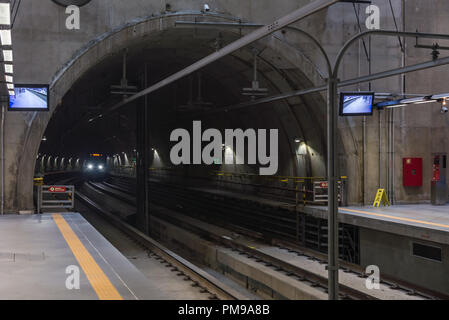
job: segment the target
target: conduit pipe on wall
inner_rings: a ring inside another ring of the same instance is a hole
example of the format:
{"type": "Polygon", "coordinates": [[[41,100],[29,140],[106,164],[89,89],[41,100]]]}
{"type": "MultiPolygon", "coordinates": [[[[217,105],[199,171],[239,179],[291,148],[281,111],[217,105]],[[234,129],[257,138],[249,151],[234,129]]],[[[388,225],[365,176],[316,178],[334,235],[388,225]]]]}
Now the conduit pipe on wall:
{"type": "Polygon", "coordinates": [[[379,160],[378,158],[379,164],[378,168],[379,170],[379,174],[378,189],[382,188],[382,112],[383,111],[379,110],[378,115],[379,116],[378,120],[379,146],[378,154],[379,160]]]}
{"type": "Polygon", "coordinates": [[[393,188],[392,183],[392,168],[394,161],[394,159],[392,153],[392,124],[393,114],[394,108],[391,108],[391,109],[387,111],[388,132],[386,133],[388,134],[387,139],[388,156],[387,165],[387,192],[390,202],[392,201],[393,188]]]}

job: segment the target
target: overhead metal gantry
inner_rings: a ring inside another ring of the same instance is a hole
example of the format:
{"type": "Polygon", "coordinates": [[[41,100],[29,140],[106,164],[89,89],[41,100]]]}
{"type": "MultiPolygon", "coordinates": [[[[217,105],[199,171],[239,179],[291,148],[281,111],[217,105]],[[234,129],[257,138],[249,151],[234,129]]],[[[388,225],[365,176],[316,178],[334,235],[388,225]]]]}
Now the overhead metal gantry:
{"type": "MultiPolygon", "coordinates": [[[[338,81],[338,87],[344,87],[373,81],[385,78],[445,65],[449,64],[449,57],[439,59],[398,68],[341,81],[338,81]]],[[[326,91],[328,89],[328,85],[319,86],[287,92],[259,99],[236,104],[209,111],[202,114],[211,114],[225,111],[226,112],[252,106],[279,101],[298,96],[326,91]]],[[[386,30],[371,30],[357,34],[346,43],[343,48],[341,53],[343,58],[344,54],[355,41],[362,37],[373,35],[399,36],[398,35],[405,37],[428,38],[435,39],[449,39],[448,35],[442,34],[434,34],[414,32],[402,32],[386,30]]],[[[211,22],[202,22],[178,21],[174,24],[181,27],[198,28],[226,28],[239,29],[248,28],[252,29],[260,26],[259,24],[245,23],[211,22]]],[[[317,39],[303,30],[292,27],[287,27],[287,29],[299,32],[311,40],[318,48],[325,59],[328,73],[328,77],[331,72],[331,64],[326,52],[317,39]]]]}
{"type": "Polygon", "coordinates": [[[279,30],[289,25],[307,17],[321,10],[330,6],[335,3],[339,2],[339,0],[317,0],[309,4],[268,25],[262,27],[232,43],[226,46],[214,53],[200,60],[188,67],[143,90],[120,102],[113,106],[104,113],[89,120],[92,121],[96,120],[126,105],[139,98],[156,91],[192,73],[197,71],[210,64],[246,46],[279,30]]]}
{"type": "MultiPolygon", "coordinates": [[[[328,147],[327,160],[329,185],[328,210],[328,289],[329,299],[338,299],[338,268],[339,264],[338,257],[338,229],[337,184],[338,171],[336,150],[338,133],[337,129],[338,111],[337,105],[338,87],[351,85],[386,78],[411,72],[449,64],[449,57],[437,59],[431,61],[404,67],[343,81],[338,80],[338,72],[344,55],[350,46],[356,41],[366,36],[373,35],[442,39],[449,40],[449,35],[378,30],[372,30],[360,33],[348,40],[339,52],[335,65],[331,65],[327,54],[319,42],[312,36],[301,30],[296,29],[312,40],[316,44],[326,60],[328,71],[327,85],[277,95],[244,103],[228,108],[229,110],[281,100],[296,96],[327,90],[327,131],[328,147]]],[[[334,4],[340,0],[317,0],[270,24],[258,29],[184,69],[114,105],[106,113],[93,117],[90,121],[98,120],[135,100],[158,90],[242,48],[260,39],[286,27],[293,23],[298,21],[334,4]]],[[[228,110],[221,108],[218,112],[228,110]]]]}

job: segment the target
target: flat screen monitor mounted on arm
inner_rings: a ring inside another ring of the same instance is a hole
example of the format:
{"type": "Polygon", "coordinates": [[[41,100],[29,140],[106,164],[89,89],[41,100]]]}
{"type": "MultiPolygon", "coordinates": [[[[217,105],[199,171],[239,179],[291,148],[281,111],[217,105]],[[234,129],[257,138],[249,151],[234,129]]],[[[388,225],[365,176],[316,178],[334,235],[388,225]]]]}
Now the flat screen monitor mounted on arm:
{"type": "Polygon", "coordinates": [[[352,116],[371,115],[373,114],[374,92],[342,92],[340,95],[340,116],[352,116]]]}
{"type": "Polygon", "coordinates": [[[49,85],[15,85],[14,91],[14,95],[9,95],[9,100],[8,111],[49,111],[49,85]]]}

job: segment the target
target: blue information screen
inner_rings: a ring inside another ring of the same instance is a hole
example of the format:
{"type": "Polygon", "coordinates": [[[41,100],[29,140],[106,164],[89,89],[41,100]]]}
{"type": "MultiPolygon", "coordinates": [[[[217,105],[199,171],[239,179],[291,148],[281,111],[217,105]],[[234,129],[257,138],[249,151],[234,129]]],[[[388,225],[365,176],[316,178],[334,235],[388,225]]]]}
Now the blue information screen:
{"type": "Polygon", "coordinates": [[[47,111],[49,108],[49,91],[48,86],[44,85],[26,86],[16,85],[14,91],[15,94],[9,97],[9,110],[18,111],[47,111]]]}
{"type": "Polygon", "coordinates": [[[341,93],[340,110],[340,115],[344,116],[367,115],[372,115],[373,111],[374,93],[341,93]]]}

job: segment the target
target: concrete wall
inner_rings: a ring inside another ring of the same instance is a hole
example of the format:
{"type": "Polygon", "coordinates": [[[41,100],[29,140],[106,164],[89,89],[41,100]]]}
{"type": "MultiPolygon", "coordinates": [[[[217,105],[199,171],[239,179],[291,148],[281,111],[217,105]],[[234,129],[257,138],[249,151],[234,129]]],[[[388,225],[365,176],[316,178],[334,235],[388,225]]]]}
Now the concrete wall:
{"type": "MultiPolygon", "coordinates": [[[[395,125],[396,129],[395,142],[397,154],[395,158],[396,165],[398,169],[396,173],[397,185],[397,197],[398,201],[411,202],[424,201],[430,199],[430,184],[433,172],[431,153],[449,153],[449,114],[441,115],[441,103],[431,103],[433,104],[418,105],[398,111],[395,117],[395,125]],[[423,187],[402,187],[402,157],[423,157],[423,187]]],[[[445,1],[439,1],[433,0],[427,1],[427,5],[423,5],[422,1],[406,0],[407,6],[405,12],[405,31],[416,31],[449,34],[449,23],[445,14],[449,9],[449,3],[445,1]]],[[[449,92],[449,65],[438,68],[418,72],[407,75],[405,79],[405,92],[432,94],[445,93],[449,92]]],[[[406,43],[407,52],[406,57],[406,64],[414,64],[430,58],[431,50],[414,48],[415,39],[409,39],[406,43]]],[[[422,39],[419,44],[431,45],[437,42],[443,46],[447,46],[449,41],[433,40],[422,39]]],[[[439,50],[442,57],[448,55],[449,51],[439,50]]],[[[446,181],[449,176],[449,170],[446,170],[446,181]]]]}

